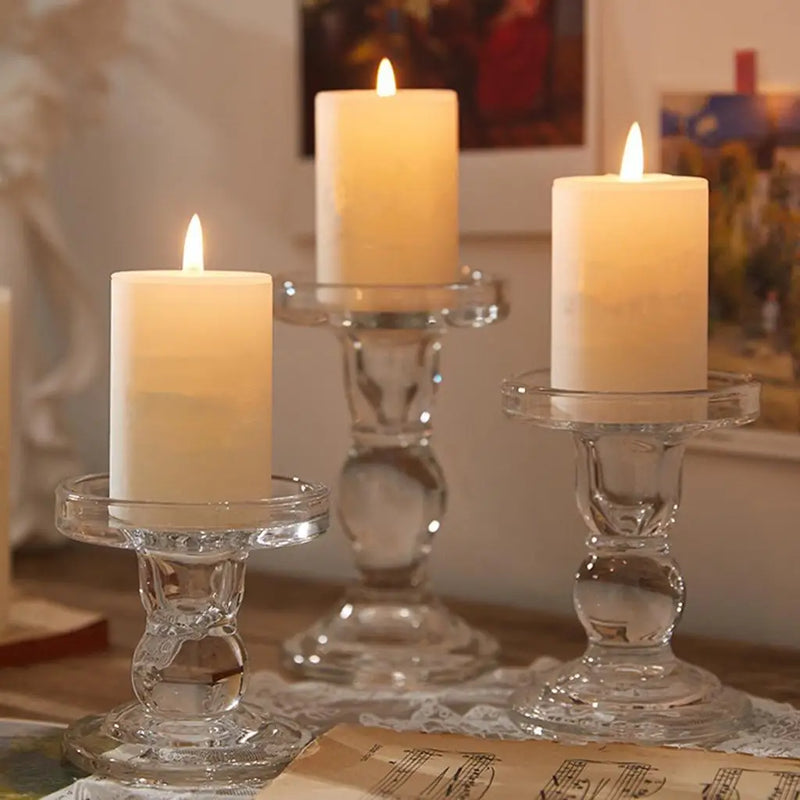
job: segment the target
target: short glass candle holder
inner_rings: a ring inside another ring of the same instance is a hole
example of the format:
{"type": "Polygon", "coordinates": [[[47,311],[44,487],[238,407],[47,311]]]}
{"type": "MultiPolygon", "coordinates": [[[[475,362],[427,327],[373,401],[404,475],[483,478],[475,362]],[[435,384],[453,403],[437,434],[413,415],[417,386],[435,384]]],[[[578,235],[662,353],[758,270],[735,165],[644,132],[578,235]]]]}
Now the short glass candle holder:
{"type": "Polygon", "coordinates": [[[713,674],[675,658],[670,639],[684,608],[685,590],[682,574],[670,551],[668,535],[680,505],[682,463],[687,442],[696,435],[711,429],[738,426],[754,421],[759,411],[759,383],[744,375],[709,373],[707,389],[699,391],[636,393],[574,392],[551,387],[549,372],[540,370],[504,381],[502,389],[505,414],[541,427],[572,432],[576,449],[576,494],[578,507],[588,527],[587,554],[575,577],[574,606],[589,639],[584,656],[554,669],[534,685],[520,690],[512,699],[512,717],[530,734],[561,740],[612,740],[659,744],[672,743],[706,744],[723,738],[745,725],[751,710],[746,695],[723,686],[713,674]]]}
{"type": "Polygon", "coordinates": [[[175,786],[259,784],[274,776],[311,738],[292,722],[268,717],[242,699],[247,684],[247,655],[237,628],[237,613],[243,597],[246,559],[251,550],[302,544],[325,532],[328,524],[328,488],[292,478],[272,477],[273,497],[244,502],[184,503],[135,502],[108,498],[108,476],[95,474],[63,482],[56,491],[56,517],[58,530],[70,539],[137,552],[141,599],[147,616],[145,632],[132,657],[132,684],[136,700],[102,715],[83,718],[68,728],[64,740],[65,756],[80,768],[122,782],[175,786]]]}
{"type": "Polygon", "coordinates": [[[303,676],[360,686],[409,687],[462,681],[493,667],[498,648],[493,638],[472,628],[443,605],[427,587],[426,562],[443,520],[447,494],[444,474],[431,446],[434,397],[442,378],[440,363],[443,336],[449,328],[482,328],[503,319],[507,313],[503,283],[468,270],[460,282],[449,285],[411,286],[387,285],[331,285],[287,280],[277,283],[276,318],[288,323],[331,329],[342,344],[345,390],[352,420],[352,442],[340,476],[337,512],[352,546],[361,581],[347,589],[341,601],[312,627],[285,642],[283,662],[287,669],[303,676]]]}

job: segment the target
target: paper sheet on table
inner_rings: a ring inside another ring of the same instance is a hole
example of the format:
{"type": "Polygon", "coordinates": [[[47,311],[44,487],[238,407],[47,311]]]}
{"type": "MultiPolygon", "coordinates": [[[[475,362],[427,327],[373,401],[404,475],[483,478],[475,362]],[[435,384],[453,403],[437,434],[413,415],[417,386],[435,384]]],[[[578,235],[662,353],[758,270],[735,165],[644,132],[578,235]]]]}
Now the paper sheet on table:
{"type": "Polygon", "coordinates": [[[623,800],[652,797],[656,800],[800,800],[800,759],[769,759],[696,750],[665,748],[647,748],[631,745],[601,745],[567,746],[543,741],[494,741],[447,734],[397,733],[389,730],[340,725],[307,747],[282,775],[260,793],[257,800],[387,800],[529,800],[623,800]]]}

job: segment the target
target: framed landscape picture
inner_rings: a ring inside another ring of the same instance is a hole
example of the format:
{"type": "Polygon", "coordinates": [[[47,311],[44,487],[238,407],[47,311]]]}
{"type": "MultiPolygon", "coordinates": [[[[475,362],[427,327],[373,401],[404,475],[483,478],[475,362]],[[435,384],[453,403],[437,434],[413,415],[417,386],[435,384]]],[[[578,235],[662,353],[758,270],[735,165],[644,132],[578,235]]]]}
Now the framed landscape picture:
{"type": "MultiPolygon", "coordinates": [[[[466,233],[524,233],[550,230],[550,185],[556,176],[596,172],[595,124],[596,84],[593,64],[597,56],[595,12],[585,0],[299,0],[300,51],[298,153],[306,162],[299,171],[303,207],[309,209],[313,198],[314,98],[319,91],[343,89],[373,89],[379,61],[386,56],[392,61],[399,89],[445,88],[457,91],[459,104],[461,203],[461,230],[466,233]]],[[[300,218],[308,228],[311,214],[300,218]]]]}
{"type": "Polygon", "coordinates": [[[709,179],[709,368],[754,374],[762,383],[761,417],[751,430],[722,432],[708,438],[710,445],[744,452],[790,458],[800,457],[800,336],[800,94],[732,94],[672,93],[663,95],[661,107],[661,155],[664,172],[703,176],[709,179]]]}

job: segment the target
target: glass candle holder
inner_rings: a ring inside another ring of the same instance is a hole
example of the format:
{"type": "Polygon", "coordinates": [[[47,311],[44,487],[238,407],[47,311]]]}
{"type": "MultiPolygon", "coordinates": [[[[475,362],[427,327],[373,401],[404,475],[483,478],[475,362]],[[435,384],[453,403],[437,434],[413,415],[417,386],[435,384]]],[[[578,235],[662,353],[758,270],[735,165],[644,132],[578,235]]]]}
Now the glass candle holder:
{"type": "Polygon", "coordinates": [[[519,691],[512,700],[512,716],[523,729],[535,735],[564,740],[610,740],[649,743],[711,743],[741,728],[747,721],[751,707],[746,695],[722,686],[715,675],[677,659],[671,649],[672,634],[684,608],[685,590],[680,568],[670,553],[669,532],[679,510],[684,449],[689,438],[711,429],[744,425],[758,417],[760,385],[747,376],[711,372],[707,390],[632,394],[563,391],[551,386],[548,371],[527,373],[505,381],[502,388],[505,414],[541,427],[572,432],[576,449],[576,495],[578,507],[588,528],[587,554],[576,575],[574,589],[575,610],[588,636],[588,647],[583,657],[556,668],[534,685],[519,691]]]}
{"type": "Polygon", "coordinates": [[[304,676],[355,685],[407,687],[461,681],[485,671],[495,663],[497,643],[449,611],[427,588],[426,561],[443,522],[447,495],[444,474],[431,446],[434,396],[442,378],[440,364],[443,334],[450,328],[481,328],[503,319],[508,314],[502,283],[469,270],[459,284],[422,286],[342,286],[286,281],[277,283],[276,318],[289,323],[330,329],[340,339],[344,358],[344,384],[352,421],[352,442],[340,476],[337,512],[350,542],[361,578],[332,610],[308,629],[283,644],[285,668],[304,676]]]}
{"type": "Polygon", "coordinates": [[[82,769],[121,781],[161,785],[217,785],[260,784],[275,775],[311,737],[292,722],[270,718],[243,700],[247,682],[247,654],[235,620],[244,592],[245,565],[250,550],[306,543],[325,531],[328,524],[328,488],[292,478],[272,476],[273,497],[245,502],[195,503],[136,502],[109,498],[107,475],[91,475],[63,482],[56,491],[56,518],[58,530],[69,538],[94,544],[134,550],[138,558],[141,600],[147,616],[145,630],[132,659],[132,684],[136,700],[102,715],[83,718],[68,728],[64,740],[65,757],[82,769]]]}

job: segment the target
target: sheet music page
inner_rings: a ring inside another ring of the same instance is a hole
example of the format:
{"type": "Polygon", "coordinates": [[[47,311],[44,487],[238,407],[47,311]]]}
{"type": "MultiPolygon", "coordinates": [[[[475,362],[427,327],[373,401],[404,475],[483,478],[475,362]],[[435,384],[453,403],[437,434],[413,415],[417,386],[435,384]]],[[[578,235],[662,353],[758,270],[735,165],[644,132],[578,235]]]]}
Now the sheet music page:
{"type": "Polygon", "coordinates": [[[653,796],[655,800],[800,800],[800,759],[768,759],[688,749],[650,748],[620,744],[572,746],[536,741],[498,741],[444,734],[401,733],[380,729],[341,724],[307,747],[283,774],[257,796],[259,800],[475,800],[632,800],[653,796]]]}

